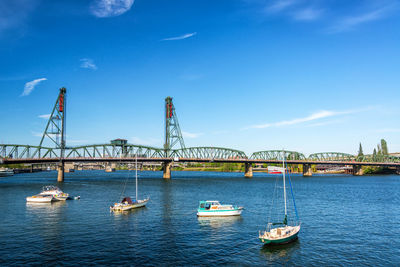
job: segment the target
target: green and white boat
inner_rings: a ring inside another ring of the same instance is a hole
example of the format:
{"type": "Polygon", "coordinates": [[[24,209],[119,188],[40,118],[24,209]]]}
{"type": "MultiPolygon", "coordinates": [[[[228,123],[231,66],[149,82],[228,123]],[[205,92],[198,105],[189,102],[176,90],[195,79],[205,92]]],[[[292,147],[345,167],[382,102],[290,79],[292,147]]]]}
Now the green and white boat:
{"type": "Polygon", "coordinates": [[[240,207],[231,205],[223,205],[218,202],[220,201],[212,201],[208,200],[206,201],[200,201],[199,206],[197,212],[197,216],[199,217],[224,216],[237,216],[241,215],[243,208],[244,207],[240,207]]]}
{"type": "MultiPolygon", "coordinates": [[[[288,213],[286,187],[286,179],[285,175],[286,171],[285,166],[285,155],[283,152],[283,168],[281,168],[281,172],[283,175],[283,184],[284,206],[284,216],[282,222],[272,222],[270,214],[270,216],[268,224],[266,230],[262,231],[259,231],[259,238],[262,243],[271,245],[276,244],[283,244],[291,242],[297,239],[301,226],[301,224],[299,220],[293,192],[291,184],[290,175],[288,175],[288,179],[290,187],[291,196],[292,196],[294,210],[296,215],[294,219],[288,222],[288,213]]],[[[273,203],[270,209],[276,208],[273,203]]],[[[275,188],[276,190],[277,183],[275,188]]]]}

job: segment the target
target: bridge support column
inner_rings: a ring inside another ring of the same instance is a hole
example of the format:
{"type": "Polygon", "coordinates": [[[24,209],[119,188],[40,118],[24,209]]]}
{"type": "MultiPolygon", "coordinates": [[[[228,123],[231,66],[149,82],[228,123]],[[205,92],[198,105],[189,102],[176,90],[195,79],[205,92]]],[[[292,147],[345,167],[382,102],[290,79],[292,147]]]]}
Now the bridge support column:
{"type": "Polygon", "coordinates": [[[58,175],[57,180],[59,182],[64,182],[64,162],[62,162],[58,165],[57,169],[58,171],[58,175]]]}
{"type": "Polygon", "coordinates": [[[357,176],[361,176],[365,173],[364,172],[361,165],[353,165],[353,175],[357,176]]]}
{"type": "Polygon", "coordinates": [[[163,174],[163,178],[166,179],[170,179],[171,177],[171,170],[173,162],[172,161],[170,162],[165,162],[162,164],[163,174]]]}
{"type": "Polygon", "coordinates": [[[245,177],[248,178],[252,178],[253,176],[253,167],[251,163],[245,163],[245,177]]]}
{"type": "Polygon", "coordinates": [[[308,177],[312,176],[312,171],[311,164],[303,164],[303,175],[304,177],[308,177]]]}
{"type": "Polygon", "coordinates": [[[396,170],[396,174],[399,175],[400,175],[400,167],[397,167],[396,170]]]}

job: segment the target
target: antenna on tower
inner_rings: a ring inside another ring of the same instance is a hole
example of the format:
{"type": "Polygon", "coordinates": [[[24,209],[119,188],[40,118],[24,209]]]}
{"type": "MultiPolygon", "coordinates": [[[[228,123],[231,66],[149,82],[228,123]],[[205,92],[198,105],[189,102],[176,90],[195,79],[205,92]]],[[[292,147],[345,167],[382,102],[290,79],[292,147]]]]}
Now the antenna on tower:
{"type": "Polygon", "coordinates": [[[165,100],[165,122],[166,120],[165,127],[165,142],[164,147],[165,153],[165,157],[169,157],[170,153],[171,148],[172,150],[179,142],[180,148],[185,148],[184,140],[183,139],[178,121],[173,103],[172,102],[172,98],[168,96],[165,100]]]}

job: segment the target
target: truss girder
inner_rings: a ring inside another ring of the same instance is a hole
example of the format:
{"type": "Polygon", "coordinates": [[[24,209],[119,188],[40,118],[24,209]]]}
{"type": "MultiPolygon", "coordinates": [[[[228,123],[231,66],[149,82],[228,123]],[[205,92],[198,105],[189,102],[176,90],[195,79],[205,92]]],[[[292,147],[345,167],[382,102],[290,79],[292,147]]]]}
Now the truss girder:
{"type": "Polygon", "coordinates": [[[147,158],[162,158],[163,156],[164,150],[162,149],[146,146],[134,145],[129,144],[124,146],[119,145],[107,144],[97,144],[99,145],[94,145],[74,147],[66,147],[66,156],[67,158],[79,156],[77,157],[109,158],[120,158],[135,157],[135,156],[147,158]]]}
{"type": "Polygon", "coordinates": [[[46,158],[59,157],[59,149],[56,149],[47,147],[33,146],[27,145],[7,144],[0,144],[0,157],[7,158],[21,159],[26,158],[39,158],[39,155],[41,155],[40,158],[46,158]]]}
{"type": "Polygon", "coordinates": [[[344,153],[336,152],[321,152],[323,153],[318,153],[310,154],[308,158],[309,160],[318,161],[353,161],[357,158],[353,155],[344,153]]]}
{"type": "Polygon", "coordinates": [[[269,150],[265,151],[261,151],[255,152],[251,155],[250,159],[270,160],[283,160],[283,155],[285,155],[285,159],[288,160],[306,160],[306,157],[301,153],[295,151],[277,150],[269,150]]]}
{"type": "Polygon", "coordinates": [[[209,160],[216,159],[248,159],[245,153],[241,151],[227,148],[215,147],[188,147],[190,148],[185,148],[173,150],[170,157],[201,159],[211,159],[209,160]]]}

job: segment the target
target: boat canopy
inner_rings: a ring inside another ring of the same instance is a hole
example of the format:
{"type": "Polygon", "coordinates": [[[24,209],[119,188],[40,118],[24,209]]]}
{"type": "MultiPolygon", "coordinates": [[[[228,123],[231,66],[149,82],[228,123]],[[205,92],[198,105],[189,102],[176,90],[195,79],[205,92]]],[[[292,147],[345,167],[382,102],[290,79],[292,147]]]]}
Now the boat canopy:
{"type": "Polygon", "coordinates": [[[120,202],[122,203],[127,202],[129,204],[133,204],[132,199],[130,197],[126,197],[120,202]]]}

